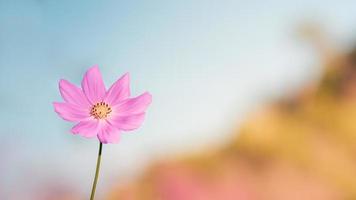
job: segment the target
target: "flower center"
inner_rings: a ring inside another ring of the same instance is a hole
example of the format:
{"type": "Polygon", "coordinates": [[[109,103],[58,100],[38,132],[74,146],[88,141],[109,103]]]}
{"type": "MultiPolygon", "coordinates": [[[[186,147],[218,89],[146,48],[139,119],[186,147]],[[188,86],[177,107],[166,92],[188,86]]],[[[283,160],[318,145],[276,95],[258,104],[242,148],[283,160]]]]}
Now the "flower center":
{"type": "Polygon", "coordinates": [[[112,111],[108,104],[104,102],[98,102],[100,103],[96,103],[91,109],[90,113],[94,118],[99,119],[103,119],[107,117],[111,112],[112,111]]]}

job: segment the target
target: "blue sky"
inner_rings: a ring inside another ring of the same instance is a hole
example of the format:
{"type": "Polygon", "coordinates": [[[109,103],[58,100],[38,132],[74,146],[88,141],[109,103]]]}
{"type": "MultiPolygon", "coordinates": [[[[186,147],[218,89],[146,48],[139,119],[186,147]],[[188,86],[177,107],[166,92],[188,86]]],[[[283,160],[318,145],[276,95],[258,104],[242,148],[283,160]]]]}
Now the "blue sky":
{"type": "Polygon", "coordinates": [[[120,144],[104,146],[102,185],[133,176],[150,161],[168,154],[187,151],[226,140],[248,112],[275,97],[298,87],[301,83],[318,75],[318,57],[309,45],[294,34],[299,23],[311,20],[323,25],[333,36],[335,43],[348,47],[353,39],[356,17],[356,1],[271,1],[263,3],[259,1],[158,1],[54,1],[38,0],[34,1],[0,0],[0,101],[1,105],[0,120],[0,147],[2,160],[0,176],[5,177],[0,183],[9,193],[14,185],[20,185],[22,190],[34,190],[45,181],[60,177],[63,182],[70,182],[72,187],[85,192],[90,188],[97,148],[97,140],[88,140],[68,134],[71,124],[60,119],[53,111],[52,101],[61,101],[57,85],[60,77],[79,84],[86,69],[94,64],[99,64],[107,87],[125,72],[130,72],[132,94],[137,95],[147,90],[153,94],[153,102],[143,127],[136,131],[124,135],[120,144]],[[29,177],[27,186],[20,184],[29,177]]]}

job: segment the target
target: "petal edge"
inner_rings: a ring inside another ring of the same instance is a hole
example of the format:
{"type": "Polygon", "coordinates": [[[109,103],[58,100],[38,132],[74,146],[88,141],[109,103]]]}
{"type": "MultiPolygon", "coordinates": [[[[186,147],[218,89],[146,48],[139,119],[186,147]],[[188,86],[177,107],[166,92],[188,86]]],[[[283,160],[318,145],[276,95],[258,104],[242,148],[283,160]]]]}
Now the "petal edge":
{"type": "Polygon", "coordinates": [[[65,101],[71,104],[73,104],[83,108],[87,108],[91,105],[90,104],[87,99],[82,90],[73,84],[68,81],[64,79],[61,79],[59,82],[59,87],[60,93],[62,97],[64,100],[65,101]]]}
{"type": "Polygon", "coordinates": [[[71,104],[67,103],[63,103],[53,102],[54,109],[57,114],[65,120],[73,122],[77,122],[85,120],[87,120],[90,116],[89,112],[86,112],[86,111],[71,104]]]}
{"type": "Polygon", "coordinates": [[[100,125],[98,121],[94,120],[85,120],[87,121],[82,121],[77,124],[76,125],[72,127],[71,132],[74,134],[78,134],[87,138],[91,138],[97,135],[99,131],[100,125]]]}
{"type": "Polygon", "coordinates": [[[129,73],[127,73],[125,74],[113,84],[107,92],[105,98],[105,102],[111,105],[115,105],[124,100],[130,97],[130,77],[129,73]]]}
{"type": "Polygon", "coordinates": [[[114,112],[113,115],[116,116],[125,116],[137,114],[145,112],[148,107],[151,103],[152,101],[152,97],[150,93],[146,92],[136,97],[128,99],[113,107],[114,112]]]}
{"type": "Polygon", "coordinates": [[[98,102],[102,101],[105,96],[106,91],[105,87],[98,65],[94,65],[86,71],[82,81],[82,87],[83,91],[90,103],[94,104],[98,102]]]}
{"type": "Polygon", "coordinates": [[[99,141],[105,144],[112,143],[118,143],[120,139],[120,130],[113,126],[109,123],[105,122],[106,124],[102,127],[97,136],[99,140],[99,141]]]}
{"type": "Polygon", "coordinates": [[[127,131],[131,131],[136,129],[140,127],[142,124],[145,118],[145,113],[139,113],[141,114],[137,114],[126,116],[117,116],[111,119],[110,120],[109,122],[114,126],[121,130],[127,131]]]}

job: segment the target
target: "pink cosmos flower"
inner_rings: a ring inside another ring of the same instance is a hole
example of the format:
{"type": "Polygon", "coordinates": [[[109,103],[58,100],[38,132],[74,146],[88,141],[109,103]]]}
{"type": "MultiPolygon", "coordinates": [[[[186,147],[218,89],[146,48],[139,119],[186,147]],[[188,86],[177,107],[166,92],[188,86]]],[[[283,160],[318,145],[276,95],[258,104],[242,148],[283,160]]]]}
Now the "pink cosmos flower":
{"type": "Polygon", "coordinates": [[[150,105],[152,97],[147,91],[136,98],[130,98],[129,76],[128,72],[118,80],[106,91],[99,68],[96,64],[86,72],[81,83],[82,89],[63,79],[59,80],[59,88],[61,95],[65,102],[62,103],[54,102],[54,110],[65,120],[77,123],[71,130],[72,134],[77,134],[89,138],[97,136],[101,143],[118,143],[122,131],[130,131],[138,128],[144,120],[146,108],[150,105]]]}

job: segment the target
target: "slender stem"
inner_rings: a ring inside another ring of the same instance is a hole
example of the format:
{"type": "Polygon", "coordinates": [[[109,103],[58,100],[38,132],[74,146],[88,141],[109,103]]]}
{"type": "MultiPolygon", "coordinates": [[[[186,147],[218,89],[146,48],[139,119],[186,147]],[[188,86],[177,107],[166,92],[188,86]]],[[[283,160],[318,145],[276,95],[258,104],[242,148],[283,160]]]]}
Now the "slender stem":
{"type": "Polygon", "coordinates": [[[102,143],[100,142],[98,155],[96,169],[95,176],[93,184],[91,193],[90,200],[94,200],[94,199],[96,188],[98,178],[100,169],[101,158],[102,150],[102,143]]]}

